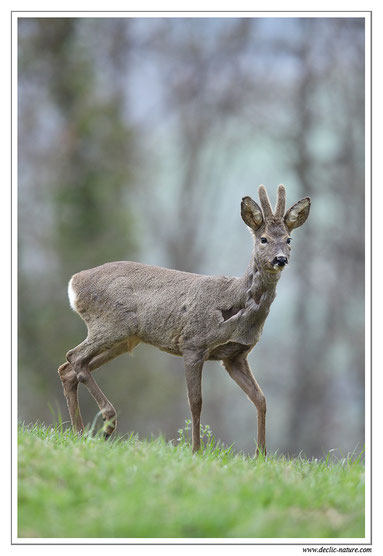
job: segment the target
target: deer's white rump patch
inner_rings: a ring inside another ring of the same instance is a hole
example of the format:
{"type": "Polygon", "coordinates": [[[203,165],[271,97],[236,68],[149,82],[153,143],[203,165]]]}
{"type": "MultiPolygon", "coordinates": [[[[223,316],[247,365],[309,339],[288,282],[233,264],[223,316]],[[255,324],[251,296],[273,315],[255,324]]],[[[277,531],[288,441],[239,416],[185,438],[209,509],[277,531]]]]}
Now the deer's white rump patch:
{"type": "Polygon", "coordinates": [[[68,295],[71,308],[76,312],[77,312],[76,303],[76,297],[77,297],[72,285],[72,280],[73,278],[70,279],[68,286],[68,295]]]}

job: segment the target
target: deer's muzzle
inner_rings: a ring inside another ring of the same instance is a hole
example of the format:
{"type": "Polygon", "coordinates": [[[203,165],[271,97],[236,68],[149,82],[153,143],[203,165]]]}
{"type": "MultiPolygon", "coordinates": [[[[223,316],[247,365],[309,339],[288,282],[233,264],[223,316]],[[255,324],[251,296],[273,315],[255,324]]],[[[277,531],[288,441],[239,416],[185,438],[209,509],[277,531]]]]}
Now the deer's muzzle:
{"type": "Polygon", "coordinates": [[[278,267],[283,267],[287,264],[288,264],[287,258],[283,256],[277,256],[279,257],[275,257],[272,264],[275,265],[280,266],[278,267]]]}

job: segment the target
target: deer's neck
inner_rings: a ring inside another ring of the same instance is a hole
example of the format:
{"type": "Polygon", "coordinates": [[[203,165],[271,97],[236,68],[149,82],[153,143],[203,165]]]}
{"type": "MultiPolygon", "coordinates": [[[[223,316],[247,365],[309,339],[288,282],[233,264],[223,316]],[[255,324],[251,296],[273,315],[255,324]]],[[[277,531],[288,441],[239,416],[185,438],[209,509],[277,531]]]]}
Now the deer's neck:
{"type": "Polygon", "coordinates": [[[240,283],[243,311],[239,312],[240,318],[235,321],[235,329],[231,336],[231,341],[250,346],[254,346],[258,341],[262,333],[264,323],[269,313],[270,307],[275,297],[277,284],[280,274],[278,273],[268,273],[260,269],[254,257],[240,283]]]}
{"type": "Polygon", "coordinates": [[[262,296],[265,303],[270,305],[274,299],[276,294],[276,287],[280,277],[280,273],[274,273],[261,270],[253,256],[251,262],[244,277],[248,298],[253,300],[258,304],[262,296]]]}

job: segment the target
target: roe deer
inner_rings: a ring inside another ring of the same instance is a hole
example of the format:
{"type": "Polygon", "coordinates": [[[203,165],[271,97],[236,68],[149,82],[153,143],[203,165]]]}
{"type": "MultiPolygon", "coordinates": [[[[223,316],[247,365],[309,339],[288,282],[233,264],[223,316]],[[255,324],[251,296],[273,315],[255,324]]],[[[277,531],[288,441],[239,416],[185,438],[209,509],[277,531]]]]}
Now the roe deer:
{"type": "Polygon", "coordinates": [[[116,411],[94,380],[91,372],[124,352],[130,352],[141,342],[153,345],[174,355],[183,356],[185,365],[187,390],[192,419],[192,451],[198,451],[200,447],[201,377],[203,364],[207,360],[221,360],[227,371],[257,407],[258,435],[257,452],[266,453],[265,432],[266,400],[248,365],[247,356],[259,340],[271,305],[276,295],[276,286],[284,267],[288,264],[291,246],[291,231],[306,222],[310,209],[310,199],[306,197],[295,204],[285,213],[285,188],[282,184],[278,188],[277,204],[273,213],[264,185],[258,188],[262,209],[249,197],[243,197],[240,214],[254,236],[254,247],[249,267],[243,277],[207,276],[125,261],[113,262],[75,274],[70,280],[68,291],[71,306],[87,324],[88,336],[82,343],[67,353],[67,361],[59,369],[73,428],[81,433],[84,428],[77,396],[78,384],[83,382],[97,403],[104,420],[104,434],[107,439],[116,427],[116,411]]]}

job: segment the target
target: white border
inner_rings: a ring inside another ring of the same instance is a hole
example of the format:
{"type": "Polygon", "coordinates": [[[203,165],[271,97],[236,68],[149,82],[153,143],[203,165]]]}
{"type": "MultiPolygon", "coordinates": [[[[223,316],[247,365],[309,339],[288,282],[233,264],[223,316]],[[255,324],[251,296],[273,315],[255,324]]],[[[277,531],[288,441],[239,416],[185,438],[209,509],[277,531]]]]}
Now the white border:
{"type": "Polygon", "coordinates": [[[330,11],[317,12],[303,11],[278,12],[272,11],[250,11],[246,10],[242,11],[216,11],[212,10],[204,11],[203,10],[189,11],[149,11],[110,11],[106,10],[94,11],[14,11],[12,16],[17,18],[26,17],[51,18],[69,17],[80,18],[163,18],[186,18],[190,17],[197,18],[232,18],[243,17],[254,18],[258,17],[269,18],[301,18],[305,17],[312,18],[364,18],[369,17],[370,13],[366,11],[355,11],[351,12],[339,11],[334,12],[330,11]]]}
{"type": "Polygon", "coordinates": [[[371,422],[372,418],[371,407],[371,375],[372,371],[371,336],[371,186],[372,182],[371,155],[371,81],[371,17],[369,13],[369,17],[365,19],[365,131],[365,462],[366,468],[365,497],[365,531],[366,537],[371,541],[371,456],[371,422]]]}
{"type": "Polygon", "coordinates": [[[12,264],[13,286],[12,302],[13,306],[12,339],[12,356],[13,362],[12,385],[12,496],[12,543],[20,545],[30,544],[43,545],[59,544],[126,545],[166,545],[195,544],[214,545],[218,544],[231,545],[262,545],[265,552],[269,549],[267,545],[273,548],[282,545],[285,549],[290,545],[308,546],[315,544],[322,546],[366,545],[370,543],[371,504],[370,495],[371,488],[370,465],[371,444],[370,439],[371,430],[370,421],[371,410],[370,395],[371,382],[370,378],[371,360],[370,340],[371,336],[370,284],[371,278],[370,266],[371,262],[370,220],[371,148],[370,136],[371,132],[370,118],[371,108],[370,66],[371,16],[369,12],[363,11],[347,12],[343,11],[329,12],[292,11],[288,12],[238,11],[223,12],[215,11],[153,11],[149,13],[145,11],[101,11],[97,12],[87,11],[15,11],[12,15],[12,118],[13,125],[12,146],[12,180],[13,184],[12,223],[12,247],[13,259],[12,264]],[[17,537],[17,444],[16,440],[17,422],[17,257],[17,98],[17,20],[22,17],[33,17],[46,18],[50,17],[101,18],[133,18],[142,17],[203,18],[218,17],[225,18],[244,17],[297,18],[301,17],[320,18],[364,18],[366,25],[366,178],[365,199],[366,265],[365,269],[366,287],[365,326],[366,364],[366,411],[365,415],[366,431],[366,538],[322,538],[252,539],[248,538],[222,539],[185,539],[164,538],[140,539],[132,538],[122,539],[66,538],[30,539],[17,537]]]}
{"type": "Polygon", "coordinates": [[[18,357],[18,324],[17,315],[18,309],[17,298],[18,270],[17,259],[18,233],[17,218],[18,196],[18,173],[17,162],[18,158],[17,143],[18,136],[17,131],[18,112],[17,95],[17,57],[18,53],[17,46],[17,19],[12,16],[12,100],[12,142],[11,146],[12,150],[12,205],[11,209],[12,219],[12,314],[12,374],[11,378],[12,382],[12,413],[11,417],[12,421],[12,543],[17,537],[17,425],[18,421],[17,410],[18,369],[17,365],[18,357]]]}

